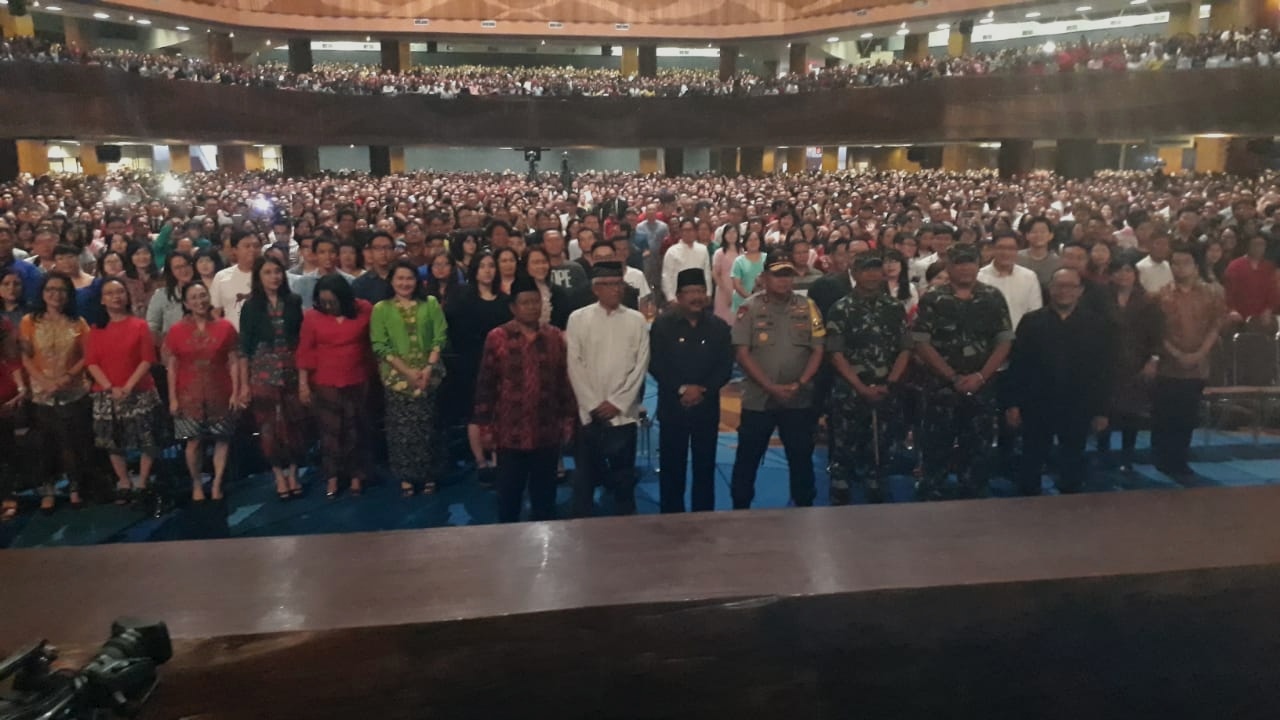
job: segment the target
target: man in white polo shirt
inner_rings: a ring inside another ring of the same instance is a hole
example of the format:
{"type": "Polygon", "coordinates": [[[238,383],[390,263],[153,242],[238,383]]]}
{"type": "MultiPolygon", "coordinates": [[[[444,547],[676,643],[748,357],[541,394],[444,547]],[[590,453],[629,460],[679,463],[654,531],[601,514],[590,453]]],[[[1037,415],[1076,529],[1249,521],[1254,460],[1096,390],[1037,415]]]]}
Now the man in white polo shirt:
{"type": "Polygon", "coordinates": [[[1043,299],[1039,278],[1035,272],[1017,264],[1018,250],[1018,240],[1016,234],[1010,231],[1001,231],[996,233],[993,240],[994,254],[992,262],[979,270],[977,277],[979,282],[997,288],[1004,296],[1009,312],[1012,327],[1015,331],[1022,316],[1043,306],[1043,299]]]}
{"type": "Polygon", "coordinates": [[[1149,296],[1153,296],[1166,286],[1173,283],[1173,276],[1169,261],[1171,241],[1168,231],[1161,229],[1154,232],[1150,240],[1150,254],[1135,264],[1139,275],[1139,281],[1149,296]]]}
{"type": "Polygon", "coordinates": [[[226,318],[239,332],[239,325],[241,309],[251,290],[253,268],[261,253],[261,243],[254,233],[239,232],[233,239],[233,245],[235,252],[236,264],[222,270],[216,274],[209,290],[212,305],[220,316],[226,318]]]}

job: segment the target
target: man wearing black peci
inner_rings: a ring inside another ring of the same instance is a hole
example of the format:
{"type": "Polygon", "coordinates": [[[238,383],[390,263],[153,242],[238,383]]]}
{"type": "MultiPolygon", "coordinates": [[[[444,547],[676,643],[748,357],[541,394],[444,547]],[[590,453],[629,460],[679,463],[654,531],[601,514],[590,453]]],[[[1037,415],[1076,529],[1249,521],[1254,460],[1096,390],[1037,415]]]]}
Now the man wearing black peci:
{"type": "Polygon", "coordinates": [[[692,483],[691,508],[694,512],[714,510],[715,459],[720,411],[720,391],[732,374],[733,356],[729,326],[708,309],[707,281],[702,269],[690,268],[678,273],[675,303],[652,323],[649,370],[658,383],[658,409],[660,456],[660,506],[663,513],[684,512],[687,458],[692,451],[692,483]]]}

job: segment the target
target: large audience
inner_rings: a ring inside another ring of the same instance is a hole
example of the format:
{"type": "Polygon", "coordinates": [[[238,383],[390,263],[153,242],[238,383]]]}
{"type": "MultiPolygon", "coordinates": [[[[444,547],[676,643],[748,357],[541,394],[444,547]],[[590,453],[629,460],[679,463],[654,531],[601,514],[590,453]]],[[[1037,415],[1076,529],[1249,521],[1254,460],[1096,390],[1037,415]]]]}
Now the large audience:
{"type": "Polygon", "coordinates": [[[1045,172],[1007,181],[987,172],[846,172],[744,177],[584,173],[565,186],[563,177],[480,173],[283,177],[275,173],[26,177],[0,187],[0,325],[5,367],[0,383],[1,517],[15,517],[28,490],[51,513],[60,494],[79,507],[108,476],[119,500],[182,494],[197,502],[220,500],[234,438],[254,436],[282,503],[303,493],[299,467],[311,465],[326,496],[361,495],[375,465],[386,468],[405,496],[428,492],[462,460],[496,486],[501,520],[518,520],[526,487],[534,519],[553,517],[557,459],[577,439],[573,514],[592,514],[597,484],[611,492],[615,512],[634,512],[635,426],[646,372],[658,382],[664,512],[684,509],[685,451],[693,447],[693,510],[712,509],[714,490],[705,460],[714,450],[720,391],[739,370],[744,410],[732,490],[734,507],[750,507],[758,462],[776,425],[786,446],[795,504],[813,504],[813,438],[818,416],[826,416],[833,502],[883,498],[878,472],[917,437],[920,499],[983,495],[992,473],[996,430],[1025,433],[1017,487],[1039,494],[1041,465],[1056,432],[1061,448],[1059,490],[1081,490],[1084,428],[1107,450],[1113,429],[1122,433],[1118,467],[1131,472],[1136,432],[1151,425],[1156,467],[1180,483],[1195,484],[1185,448],[1205,381],[1242,382],[1249,365],[1218,361],[1223,333],[1274,334],[1280,225],[1280,178],[1156,173],[1110,172],[1071,182],[1045,172]],[[191,490],[155,492],[154,461],[175,442],[183,449],[191,490]],[[1072,364],[1053,361],[1043,348],[1091,354],[1072,364]],[[1044,416],[1058,402],[1074,409],[1044,416]]]}
{"type": "Polygon", "coordinates": [[[100,48],[87,50],[31,38],[10,38],[0,45],[0,60],[92,64],[144,76],[232,85],[360,95],[422,95],[450,99],[464,96],[637,97],[747,96],[794,94],[846,88],[896,86],[948,77],[1019,73],[1128,72],[1280,65],[1280,37],[1268,30],[1181,35],[1169,38],[1147,36],[1094,42],[1082,41],[975,53],[956,58],[931,56],[918,60],[899,58],[763,77],[744,71],[722,82],[712,70],[660,69],[655,77],[626,76],[617,70],[564,67],[417,66],[396,74],[372,66],[318,62],[309,73],[294,73],[281,63],[239,64],[215,63],[199,58],[100,48]]]}

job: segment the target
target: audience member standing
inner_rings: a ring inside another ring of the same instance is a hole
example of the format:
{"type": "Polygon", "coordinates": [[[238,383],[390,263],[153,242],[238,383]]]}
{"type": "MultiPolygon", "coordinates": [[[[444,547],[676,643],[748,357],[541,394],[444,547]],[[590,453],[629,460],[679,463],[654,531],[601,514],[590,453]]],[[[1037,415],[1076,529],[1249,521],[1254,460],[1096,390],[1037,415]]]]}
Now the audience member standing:
{"type": "Polygon", "coordinates": [[[373,309],[370,326],[373,350],[380,362],[380,373],[386,401],[386,431],[391,472],[400,483],[402,496],[410,497],[421,487],[423,494],[434,494],[437,485],[431,474],[437,469],[437,450],[441,444],[436,436],[437,391],[445,375],[440,356],[448,336],[445,315],[436,298],[425,294],[412,265],[406,261],[399,261],[391,267],[390,280],[395,297],[379,302],[373,309]]]}
{"type": "Polygon", "coordinates": [[[658,395],[660,508],[663,513],[683,512],[688,460],[692,455],[692,485],[690,509],[695,512],[712,511],[715,504],[715,463],[720,415],[720,391],[729,380],[733,369],[733,353],[729,326],[715,313],[707,312],[708,300],[706,278],[699,269],[686,269],[678,276],[675,303],[654,321],[650,333],[650,372],[657,382],[658,395]]]}
{"type": "Polygon", "coordinates": [[[739,441],[734,463],[731,491],[735,510],[749,508],[754,497],[757,471],[775,427],[781,437],[790,473],[790,495],[797,506],[812,506],[816,492],[813,463],[815,418],[812,382],[822,363],[825,331],[821,315],[812,301],[791,291],[796,269],[784,249],[769,253],[762,278],[764,292],[750,299],[740,312],[731,334],[737,360],[745,373],[739,441]]]}
{"type": "Polygon", "coordinates": [[[1059,492],[1076,493],[1083,490],[1087,472],[1084,452],[1091,425],[1094,433],[1105,430],[1116,354],[1113,324],[1106,318],[1079,306],[1084,280],[1077,270],[1062,268],[1055,272],[1049,286],[1051,304],[1025,315],[1011,350],[1008,375],[1000,388],[1006,395],[1008,425],[1023,428],[1023,455],[1017,483],[1023,495],[1038,495],[1041,491],[1041,474],[1056,438],[1058,445],[1059,492]]]}
{"type": "Polygon", "coordinates": [[[1152,429],[1152,449],[1157,469],[1182,484],[1195,483],[1195,473],[1187,463],[1191,437],[1198,420],[1201,397],[1210,369],[1210,352],[1218,340],[1226,312],[1223,297],[1202,281],[1191,249],[1183,245],[1171,251],[1170,264],[1174,282],[1160,291],[1157,300],[1163,319],[1163,336],[1153,396],[1152,429]]]}
{"type": "Polygon", "coordinates": [[[239,232],[232,238],[236,264],[218,271],[208,289],[210,300],[219,317],[226,319],[238,333],[239,328],[240,314],[244,303],[251,293],[253,269],[261,253],[260,240],[252,233],[239,232]]]}
{"type": "Polygon", "coordinates": [[[478,427],[471,422],[477,381],[485,341],[490,331],[512,320],[509,297],[501,292],[498,281],[495,257],[486,250],[478,253],[472,261],[469,282],[445,309],[452,362],[446,357],[447,375],[441,389],[441,410],[454,413],[453,421],[467,426],[468,440],[479,471],[491,470],[490,456],[478,427]]]}
{"type": "Polygon", "coordinates": [[[75,313],[74,286],[69,277],[55,271],[47,274],[40,286],[39,298],[23,321],[19,329],[25,371],[29,379],[33,406],[33,429],[37,435],[38,476],[43,484],[41,491],[41,509],[50,513],[54,508],[54,485],[59,475],[64,474],[68,481],[71,506],[78,507],[82,504],[81,491],[89,473],[88,441],[92,435],[91,406],[85,374],[87,343],[91,328],[75,313]]]}
{"type": "Polygon", "coordinates": [[[229,451],[229,441],[235,430],[240,397],[238,355],[238,333],[228,320],[215,318],[208,290],[200,283],[195,282],[183,287],[182,296],[187,313],[183,321],[172,327],[163,344],[169,388],[169,401],[176,439],[185,441],[185,458],[192,484],[192,500],[199,503],[206,499],[201,473],[202,442],[214,443],[213,462],[212,499],[220,501],[229,451]]]}
{"type": "Polygon", "coordinates": [[[682,270],[693,268],[703,270],[705,277],[711,277],[711,265],[707,247],[697,241],[697,226],[694,220],[686,218],[679,223],[679,241],[670,248],[662,258],[661,265],[662,288],[665,301],[669,302],[674,300],[676,293],[677,277],[682,270]]]}
{"type": "Polygon", "coordinates": [[[370,322],[372,308],[368,303],[355,297],[347,280],[334,272],[319,278],[315,286],[315,307],[304,312],[297,353],[300,398],[303,404],[312,407],[320,437],[321,467],[327,482],[326,497],[337,497],[340,479],[348,479],[350,495],[361,496],[368,471],[367,444],[367,424],[364,417],[368,384],[371,375],[370,322]]]}
{"type": "Polygon", "coordinates": [[[561,447],[572,438],[577,409],[567,371],[567,348],[562,332],[541,321],[543,296],[533,279],[520,275],[512,285],[511,308],[514,319],[490,332],[485,343],[477,386],[473,423],[490,429],[497,451],[498,516],[500,522],[518,522],[526,486],[528,486],[532,520],[550,520],[555,518],[556,467],[561,447]]]}
{"type": "Polygon", "coordinates": [[[1011,230],[996,233],[993,243],[995,252],[992,262],[981,269],[977,277],[978,281],[998,289],[1004,297],[1008,308],[1012,327],[1016,330],[1022,317],[1026,314],[1043,307],[1043,296],[1041,284],[1035,272],[1017,264],[1018,250],[1017,236],[1011,230]]]}
{"type": "Polygon", "coordinates": [[[89,337],[85,363],[93,382],[93,419],[96,446],[107,451],[116,481],[117,500],[123,502],[135,488],[128,474],[126,452],[141,453],[137,490],[146,490],[154,463],[166,441],[161,437],[162,423],[160,401],[150,370],[157,361],[156,345],[146,320],[132,315],[129,291],[122,280],[113,278],[103,282],[101,289],[102,310],[89,337]]]}
{"type": "Polygon", "coordinates": [[[305,461],[307,417],[299,396],[296,356],[303,315],[300,298],[289,289],[287,270],[281,260],[265,256],[256,262],[251,294],[242,309],[240,335],[241,393],[240,404],[252,410],[263,456],[271,467],[277,496],[281,501],[302,496],[297,467],[305,461]]]}
{"type": "Polygon", "coordinates": [[[1117,310],[1116,342],[1117,346],[1112,396],[1109,407],[1109,427],[1098,434],[1098,449],[1105,455],[1110,452],[1112,430],[1121,432],[1120,470],[1126,474],[1132,472],[1138,430],[1150,417],[1152,383],[1155,378],[1162,339],[1158,310],[1137,281],[1137,272],[1132,258],[1123,256],[1121,260],[1113,261],[1110,276],[1117,310]]]}
{"type": "Polygon", "coordinates": [[[592,514],[595,487],[600,484],[613,493],[617,512],[625,515],[635,513],[635,463],[638,415],[649,358],[649,333],[645,317],[637,311],[622,305],[625,284],[622,264],[616,261],[599,261],[594,264],[592,283],[597,302],[574,312],[570,317],[566,333],[568,374],[576,398],[581,429],[578,439],[577,462],[573,487],[573,514],[579,518],[592,514]]]}

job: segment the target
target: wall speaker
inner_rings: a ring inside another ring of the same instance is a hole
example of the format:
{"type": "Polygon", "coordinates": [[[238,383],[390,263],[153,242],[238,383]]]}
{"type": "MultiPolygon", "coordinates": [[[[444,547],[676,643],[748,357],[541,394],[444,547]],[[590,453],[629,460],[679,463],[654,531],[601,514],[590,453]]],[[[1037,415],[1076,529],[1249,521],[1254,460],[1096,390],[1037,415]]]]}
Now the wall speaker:
{"type": "Polygon", "coordinates": [[[95,145],[95,152],[96,158],[99,163],[108,164],[117,163],[121,161],[122,155],[122,148],[118,145],[95,145]]]}

